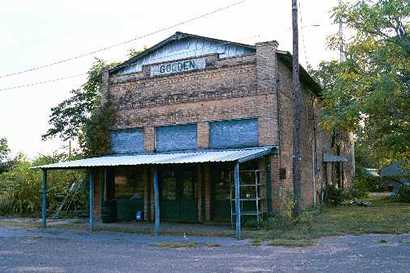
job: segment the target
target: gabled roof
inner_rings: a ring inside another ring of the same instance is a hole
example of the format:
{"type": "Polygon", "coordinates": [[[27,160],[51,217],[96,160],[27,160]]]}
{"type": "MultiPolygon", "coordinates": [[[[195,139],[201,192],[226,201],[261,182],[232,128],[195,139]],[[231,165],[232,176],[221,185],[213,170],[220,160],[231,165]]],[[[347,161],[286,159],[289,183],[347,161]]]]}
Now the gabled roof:
{"type": "Polygon", "coordinates": [[[110,70],[110,73],[114,73],[122,68],[127,66],[135,62],[139,59],[150,54],[155,51],[159,49],[173,41],[191,38],[204,39],[211,42],[222,43],[229,43],[229,44],[253,50],[256,50],[255,46],[251,45],[245,44],[224,40],[191,34],[181,32],[177,32],[164,40],[145,50],[110,70]]]}
{"type": "Polygon", "coordinates": [[[405,162],[395,162],[381,169],[380,174],[383,177],[410,177],[410,170],[407,170],[405,167],[405,162]]]}
{"type": "MultiPolygon", "coordinates": [[[[115,67],[110,70],[110,73],[114,73],[117,72],[123,68],[127,67],[134,63],[138,60],[148,55],[170,43],[177,40],[188,39],[200,39],[205,40],[211,42],[220,43],[224,43],[243,48],[256,52],[256,46],[247,44],[218,39],[192,34],[180,32],[175,33],[166,39],[145,50],[133,57],[115,67]]],[[[304,68],[304,67],[300,65],[300,76],[301,82],[305,84],[315,95],[320,96],[322,89],[320,85],[314,80],[304,68]]],[[[292,54],[287,51],[282,51],[278,50],[277,52],[279,60],[285,64],[292,71],[292,54]]]]}
{"type": "MultiPolygon", "coordinates": [[[[301,64],[300,67],[300,80],[313,92],[318,96],[321,96],[322,86],[321,88],[320,84],[315,81],[305,69],[301,64]]],[[[286,51],[280,51],[278,50],[277,52],[279,60],[282,61],[292,72],[292,55],[290,52],[286,51]]]]}

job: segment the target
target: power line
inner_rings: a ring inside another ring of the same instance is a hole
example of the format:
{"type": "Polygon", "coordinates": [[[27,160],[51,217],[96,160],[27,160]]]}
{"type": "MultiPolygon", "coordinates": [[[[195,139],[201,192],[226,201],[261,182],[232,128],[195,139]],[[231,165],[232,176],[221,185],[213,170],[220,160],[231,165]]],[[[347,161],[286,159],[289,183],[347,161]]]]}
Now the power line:
{"type": "Polygon", "coordinates": [[[13,86],[5,88],[1,88],[0,91],[0,92],[3,91],[11,90],[24,88],[47,84],[59,81],[70,79],[78,77],[87,75],[87,73],[83,73],[79,74],[62,77],[56,78],[54,79],[36,82],[29,83],[20,85],[13,86]]]}
{"type": "MultiPolygon", "coordinates": [[[[18,89],[30,87],[47,84],[55,82],[69,79],[81,76],[87,75],[87,73],[82,73],[80,74],[60,77],[58,78],[36,82],[24,84],[4,88],[0,88],[0,92],[3,91],[18,89]]],[[[201,51],[200,49],[195,49],[197,50],[190,50],[181,52],[177,52],[172,54],[169,54],[165,57],[174,57],[175,56],[182,57],[191,54],[194,56],[197,56],[197,53],[201,51]]],[[[162,56],[160,57],[150,59],[150,64],[149,62],[148,66],[156,62],[151,63],[153,61],[158,60],[162,60],[163,58],[162,56]]],[[[224,41],[223,45],[228,45],[235,44],[235,42],[228,41],[224,41]]],[[[131,63],[121,68],[123,69],[136,64],[135,63],[131,63]]],[[[260,36],[260,34],[256,35],[250,36],[245,37],[245,38],[260,36]]],[[[173,58],[171,58],[171,59],[167,61],[172,61],[173,58]]],[[[241,38],[242,40],[244,37],[241,38]]]]}
{"type": "Polygon", "coordinates": [[[35,71],[57,65],[61,64],[93,55],[100,52],[106,51],[110,49],[124,45],[154,35],[192,22],[214,14],[231,8],[238,5],[242,4],[248,0],[242,0],[233,3],[226,6],[221,7],[198,16],[196,16],[169,26],[162,28],[140,36],[135,37],[131,39],[117,43],[101,48],[74,56],[68,58],[62,59],[46,64],[32,67],[21,71],[0,75],[0,79],[3,78],[20,75],[26,73],[35,71]]]}

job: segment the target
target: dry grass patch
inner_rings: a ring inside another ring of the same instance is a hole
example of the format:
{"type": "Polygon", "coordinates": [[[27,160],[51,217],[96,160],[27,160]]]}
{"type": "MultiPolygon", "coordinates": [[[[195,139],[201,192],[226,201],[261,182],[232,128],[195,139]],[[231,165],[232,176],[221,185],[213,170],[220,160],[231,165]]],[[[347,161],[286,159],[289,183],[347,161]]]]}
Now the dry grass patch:
{"type": "Polygon", "coordinates": [[[355,235],[372,233],[379,234],[397,234],[410,233],[410,204],[394,202],[383,197],[375,197],[368,199],[373,205],[369,207],[348,206],[332,207],[324,207],[319,210],[307,211],[303,217],[305,220],[286,225],[282,224],[273,225],[261,230],[249,230],[244,232],[245,237],[249,238],[254,240],[253,245],[261,245],[263,241],[267,241],[271,245],[302,246],[314,244],[317,239],[326,236],[333,236],[351,234],[355,235]]]}

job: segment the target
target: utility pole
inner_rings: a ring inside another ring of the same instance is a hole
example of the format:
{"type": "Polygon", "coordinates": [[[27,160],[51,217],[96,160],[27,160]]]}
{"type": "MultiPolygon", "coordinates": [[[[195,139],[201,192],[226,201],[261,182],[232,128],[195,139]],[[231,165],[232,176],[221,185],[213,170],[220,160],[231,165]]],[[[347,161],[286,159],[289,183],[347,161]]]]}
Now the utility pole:
{"type": "Polygon", "coordinates": [[[300,85],[299,72],[299,48],[298,25],[298,5],[297,0],[292,0],[292,19],[293,39],[292,82],[293,108],[293,151],[292,164],[294,203],[295,204],[294,211],[294,215],[299,215],[302,209],[301,188],[301,142],[300,138],[301,134],[301,125],[302,109],[303,105],[300,85]]]}

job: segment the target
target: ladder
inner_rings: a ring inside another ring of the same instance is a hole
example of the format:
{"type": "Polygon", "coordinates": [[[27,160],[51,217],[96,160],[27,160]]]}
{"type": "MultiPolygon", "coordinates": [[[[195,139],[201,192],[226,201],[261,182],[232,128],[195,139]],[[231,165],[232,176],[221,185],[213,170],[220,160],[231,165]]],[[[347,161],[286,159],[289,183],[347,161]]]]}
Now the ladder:
{"type": "Polygon", "coordinates": [[[65,207],[69,208],[72,203],[78,199],[78,195],[81,191],[83,182],[80,180],[81,181],[76,181],[72,182],[63,200],[53,215],[52,218],[59,218],[61,212],[65,207]]]}
{"type": "MultiPolygon", "coordinates": [[[[241,170],[240,173],[241,178],[240,189],[240,198],[241,216],[250,217],[254,217],[258,226],[261,223],[263,215],[263,202],[265,198],[262,193],[262,189],[265,185],[261,179],[261,170],[241,170]]],[[[233,227],[235,224],[235,219],[236,215],[235,208],[235,192],[234,185],[232,185],[230,193],[231,207],[231,222],[233,227]]]]}

